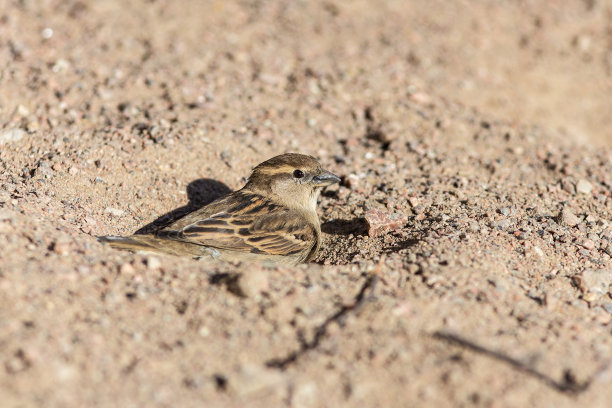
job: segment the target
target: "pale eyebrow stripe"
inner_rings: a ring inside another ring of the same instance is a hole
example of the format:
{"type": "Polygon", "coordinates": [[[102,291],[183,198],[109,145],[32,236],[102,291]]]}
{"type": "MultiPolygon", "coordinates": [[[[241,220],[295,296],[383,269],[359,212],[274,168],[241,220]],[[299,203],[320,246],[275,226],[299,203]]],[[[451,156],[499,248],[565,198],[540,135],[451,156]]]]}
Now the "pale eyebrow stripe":
{"type": "Polygon", "coordinates": [[[258,169],[258,173],[259,172],[263,174],[268,174],[287,173],[292,172],[297,167],[286,165],[282,165],[284,166],[276,167],[266,167],[258,169]]]}

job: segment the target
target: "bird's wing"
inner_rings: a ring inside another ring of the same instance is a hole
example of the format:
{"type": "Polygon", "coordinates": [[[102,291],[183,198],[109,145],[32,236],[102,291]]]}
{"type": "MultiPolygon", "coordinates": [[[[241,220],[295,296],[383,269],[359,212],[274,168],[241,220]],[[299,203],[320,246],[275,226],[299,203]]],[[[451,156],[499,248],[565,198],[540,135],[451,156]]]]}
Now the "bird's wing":
{"type": "Polygon", "coordinates": [[[228,200],[218,207],[219,212],[204,217],[198,216],[196,212],[188,216],[190,223],[186,225],[185,219],[180,225],[173,225],[159,232],[157,236],[170,238],[201,245],[222,249],[259,254],[282,255],[308,254],[316,244],[318,239],[316,229],[303,214],[279,205],[260,195],[254,194],[244,194],[236,199],[228,200]],[[172,228],[176,226],[181,228],[172,228]]]}

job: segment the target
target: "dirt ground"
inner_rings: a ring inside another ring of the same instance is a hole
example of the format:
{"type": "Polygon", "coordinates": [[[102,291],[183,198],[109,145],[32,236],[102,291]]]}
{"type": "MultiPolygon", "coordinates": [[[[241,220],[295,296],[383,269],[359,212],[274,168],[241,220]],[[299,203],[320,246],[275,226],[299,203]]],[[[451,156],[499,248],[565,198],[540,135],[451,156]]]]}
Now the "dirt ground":
{"type": "Polygon", "coordinates": [[[0,0],[0,399],[2,407],[279,406],[300,407],[353,406],[606,407],[612,399],[612,3],[608,1],[314,1],[127,1],[0,0]],[[325,242],[314,264],[269,269],[257,264],[219,264],[167,256],[138,255],[114,250],[96,242],[96,235],[126,235],[187,212],[243,184],[253,166],[270,157],[288,151],[312,154],[344,180],[324,192],[319,207],[325,242]]]}

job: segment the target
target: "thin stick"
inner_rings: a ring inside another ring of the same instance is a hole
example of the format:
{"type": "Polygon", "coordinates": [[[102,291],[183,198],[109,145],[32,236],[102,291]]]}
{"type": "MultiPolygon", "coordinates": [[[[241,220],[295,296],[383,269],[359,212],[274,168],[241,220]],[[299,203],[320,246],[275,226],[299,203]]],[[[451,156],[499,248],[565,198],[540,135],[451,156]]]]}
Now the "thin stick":
{"type": "Polygon", "coordinates": [[[500,351],[492,350],[453,333],[441,331],[437,331],[432,334],[434,338],[448,342],[475,352],[506,363],[514,368],[531,376],[541,381],[548,386],[560,392],[577,395],[587,390],[595,376],[600,372],[607,367],[607,363],[594,375],[582,382],[578,382],[571,370],[567,369],[564,372],[563,379],[559,381],[512,357],[500,351]]]}

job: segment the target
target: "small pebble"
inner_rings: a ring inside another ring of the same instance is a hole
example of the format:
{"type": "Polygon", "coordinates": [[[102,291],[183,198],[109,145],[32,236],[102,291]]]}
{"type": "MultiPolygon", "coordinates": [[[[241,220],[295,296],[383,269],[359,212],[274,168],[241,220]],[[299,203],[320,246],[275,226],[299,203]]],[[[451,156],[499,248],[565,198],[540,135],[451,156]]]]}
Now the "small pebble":
{"type": "Polygon", "coordinates": [[[533,248],[533,252],[538,256],[540,257],[544,256],[544,252],[537,246],[534,246],[533,248]]]}
{"type": "Polygon", "coordinates": [[[132,264],[128,262],[126,262],[120,266],[119,270],[121,274],[131,274],[135,272],[135,270],[132,264]]]}
{"type": "Polygon", "coordinates": [[[589,194],[592,192],[593,188],[592,184],[588,181],[583,179],[581,179],[577,182],[576,187],[576,192],[580,194],[589,194]]]}
{"type": "Polygon", "coordinates": [[[354,174],[349,174],[349,175],[345,177],[344,182],[345,186],[353,190],[357,189],[359,186],[359,180],[360,180],[358,176],[354,174]]]}
{"type": "Polygon", "coordinates": [[[41,33],[43,39],[50,39],[53,35],[53,31],[51,28],[47,27],[48,28],[44,28],[41,33]]]}
{"type": "Polygon", "coordinates": [[[393,231],[398,229],[405,225],[407,221],[407,217],[402,213],[391,213],[378,209],[370,209],[365,212],[365,219],[368,225],[368,235],[371,237],[379,236],[387,232],[393,231]]]}
{"type": "Polygon", "coordinates": [[[254,269],[241,274],[237,282],[237,284],[241,293],[250,298],[259,296],[269,290],[269,285],[268,272],[262,269],[254,269]]]}
{"type": "Polygon", "coordinates": [[[108,207],[105,209],[105,213],[107,213],[115,217],[121,217],[124,213],[124,211],[123,210],[110,207],[108,207]]]}
{"type": "Polygon", "coordinates": [[[610,285],[612,282],[612,270],[608,269],[588,269],[583,272],[573,277],[573,281],[583,294],[584,295],[591,295],[591,297],[599,297],[608,293],[610,285]]]}
{"type": "Polygon", "coordinates": [[[586,249],[591,250],[595,248],[595,243],[593,240],[589,239],[585,239],[582,243],[582,246],[586,249]]]}
{"type": "Polygon", "coordinates": [[[209,336],[210,334],[210,330],[207,326],[202,326],[198,331],[198,333],[201,337],[205,338],[209,336]]]}
{"type": "Polygon", "coordinates": [[[510,209],[506,207],[504,207],[499,210],[499,211],[502,215],[507,216],[510,214],[510,209]]]}
{"type": "Polygon", "coordinates": [[[410,99],[415,102],[424,105],[430,104],[432,101],[432,97],[428,94],[424,92],[416,92],[410,94],[410,99]]]}
{"type": "Polygon", "coordinates": [[[598,235],[594,233],[589,233],[587,236],[587,238],[595,242],[595,243],[599,241],[600,240],[598,235]]]}
{"type": "Polygon", "coordinates": [[[321,406],[320,401],[322,395],[315,382],[313,381],[309,381],[304,383],[295,385],[291,401],[293,407],[304,408],[312,407],[321,406]]]}
{"type": "Polygon", "coordinates": [[[68,242],[56,242],[52,244],[52,251],[56,253],[63,256],[68,254],[70,251],[70,243],[68,242]]]}
{"type": "Polygon", "coordinates": [[[279,371],[268,368],[263,365],[244,365],[238,372],[234,374],[228,382],[233,392],[240,398],[244,400],[253,400],[253,396],[272,395],[281,392],[283,388],[281,385],[284,380],[283,374],[279,371]]]}
{"type": "Polygon", "coordinates": [[[409,273],[413,275],[417,273],[419,270],[420,269],[418,265],[413,263],[408,265],[408,269],[409,273]]]}
{"type": "Polygon", "coordinates": [[[496,228],[502,230],[506,230],[510,228],[512,226],[512,222],[510,220],[506,219],[500,219],[502,220],[495,221],[490,225],[494,228],[496,228]]]}
{"type": "Polygon", "coordinates": [[[573,194],[575,193],[575,186],[573,182],[568,179],[563,179],[561,182],[561,188],[568,193],[573,194]]]}
{"type": "Polygon", "coordinates": [[[568,207],[564,207],[560,213],[557,219],[560,224],[572,227],[578,225],[581,221],[581,219],[574,214],[568,207]]]}
{"type": "Polygon", "coordinates": [[[419,213],[421,214],[417,214],[414,219],[416,220],[414,221],[421,221],[425,219],[425,214],[423,213],[419,213]]]}
{"type": "Polygon", "coordinates": [[[0,191],[0,203],[4,203],[8,202],[11,198],[11,196],[9,192],[4,191],[0,191]]]}
{"type": "Polygon", "coordinates": [[[11,142],[16,142],[22,139],[27,133],[24,129],[15,128],[13,129],[7,129],[0,131],[0,145],[11,142]]]}
{"type": "Polygon", "coordinates": [[[160,268],[161,266],[161,261],[156,257],[151,256],[146,259],[147,268],[150,270],[156,270],[160,268]]]}

